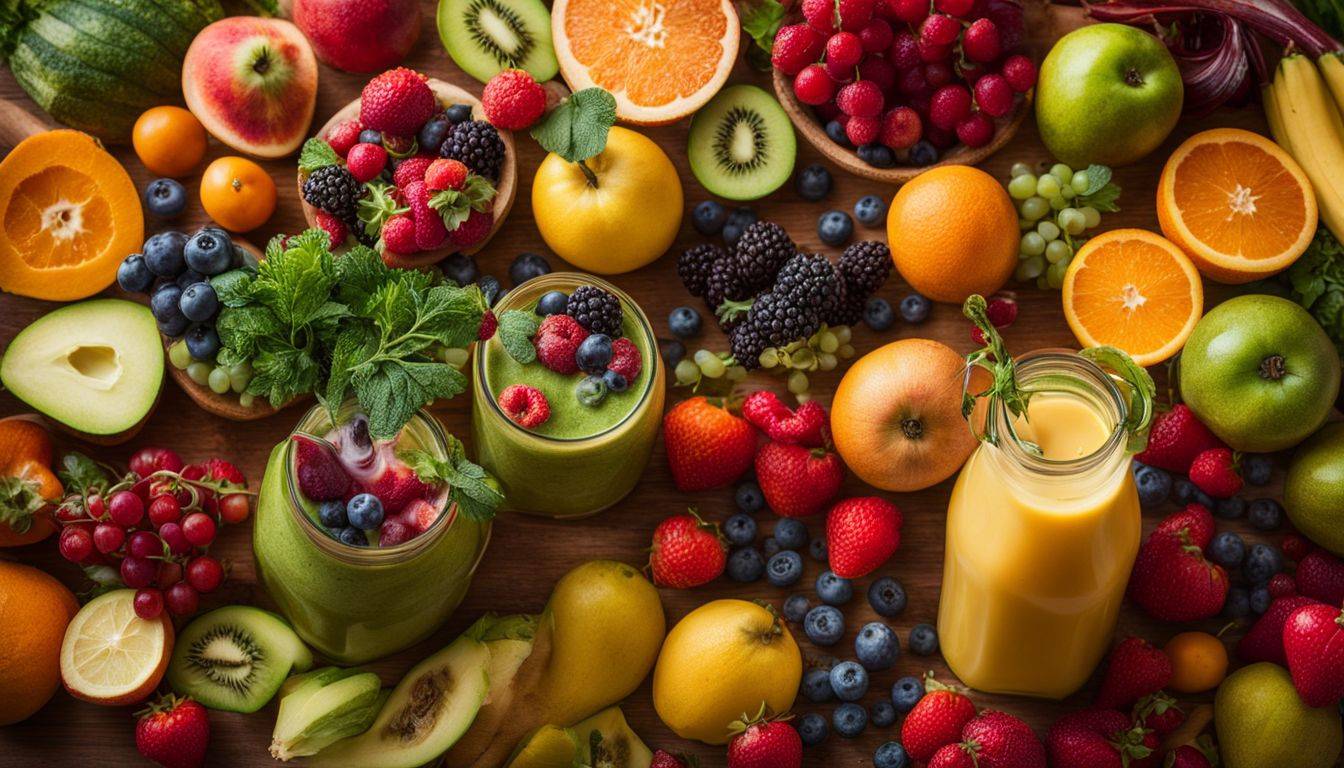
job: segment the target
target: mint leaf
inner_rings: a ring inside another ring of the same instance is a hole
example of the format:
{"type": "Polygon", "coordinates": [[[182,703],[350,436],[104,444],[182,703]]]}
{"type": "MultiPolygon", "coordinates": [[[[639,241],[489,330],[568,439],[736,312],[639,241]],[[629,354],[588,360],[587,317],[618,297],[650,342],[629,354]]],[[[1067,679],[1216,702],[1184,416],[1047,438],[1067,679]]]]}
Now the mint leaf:
{"type": "Polygon", "coordinates": [[[1081,194],[1084,196],[1095,194],[1111,182],[1113,174],[1110,168],[1106,166],[1097,164],[1091,164],[1085,170],[1088,180],[1088,188],[1081,194]]]}
{"type": "Polygon", "coordinates": [[[251,283],[255,273],[246,269],[234,269],[211,278],[210,283],[223,307],[240,307],[251,301],[251,283]]]}
{"type": "Polygon", "coordinates": [[[458,506],[460,511],[470,519],[479,522],[490,520],[504,499],[497,482],[485,469],[467,459],[461,442],[449,434],[448,439],[448,458],[440,459],[425,451],[418,450],[407,451],[400,456],[412,469],[421,481],[431,485],[448,484],[450,497],[458,506]]]}
{"type": "Polygon", "coordinates": [[[1096,192],[1089,195],[1076,197],[1073,203],[1073,207],[1083,207],[1090,206],[1100,212],[1116,212],[1120,210],[1117,202],[1122,189],[1114,183],[1108,183],[1096,192]]]}
{"type": "Polygon", "coordinates": [[[248,360],[258,353],[261,340],[273,336],[279,337],[283,330],[282,325],[271,310],[265,306],[248,305],[240,307],[225,307],[216,318],[216,329],[224,349],[236,353],[240,360],[248,360]]]}
{"type": "Polygon", "coordinates": [[[465,391],[467,382],[463,374],[447,364],[430,362],[408,362],[400,360],[387,359],[379,362],[372,369],[367,365],[355,371],[352,377],[354,391],[370,421],[370,434],[376,439],[392,439],[418,410],[441,398],[450,398],[465,391]]]}
{"type": "Polygon", "coordinates": [[[329,236],[322,230],[313,228],[290,238],[281,255],[266,258],[259,266],[257,277],[253,280],[251,289],[258,301],[270,307],[281,323],[294,327],[306,325],[327,301],[336,280],[335,268],[331,253],[329,236]]]}
{"type": "Polygon", "coordinates": [[[321,368],[309,349],[297,347],[285,341],[267,338],[262,340],[258,354],[252,358],[253,376],[246,390],[255,396],[264,396],[273,407],[280,407],[295,397],[315,390],[321,378],[321,368]]]}
{"type": "Polygon", "coordinates": [[[328,143],[321,139],[313,137],[307,140],[302,147],[298,163],[299,169],[306,173],[311,173],[321,168],[339,164],[341,161],[340,157],[328,143]]]}
{"type": "Polygon", "coordinates": [[[1340,351],[1344,355],[1344,248],[1325,226],[1321,226],[1305,252],[1289,269],[1287,273],[1293,299],[1309,312],[1322,327],[1340,351]]]}
{"type": "Polygon", "coordinates": [[[392,185],[376,181],[365,184],[366,194],[357,201],[356,216],[364,225],[365,234],[370,237],[376,237],[387,220],[396,215],[409,212],[409,207],[400,205],[392,194],[395,189],[392,185]]]}
{"type": "Polygon", "coordinates": [[[534,312],[519,310],[508,310],[499,315],[497,334],[506,352],[517,362],[526,365],[536,360],[536,350],[531,340],[539,328],[539,320],[534,312]]]}
{"type": "Polygon", "coordinates": [[[336,294],[340,301],[348,305],[355,315],[366,316],[372,311],[372,300],[377,291],[389,278],[392,270],[384,264],[377,252],[367,246],[359,245],[353,247],[335,263],[336,275],[336,294]]]}
{"type": "Polygon", "coordinates": [[[542,122],[532,129],[531,135],[545,149],[558,155],[569,162],[582,162],[600,153],[605,147],[608,133],[616,118],[616,101],[609,92],[597,87],[591,87],[576,92],[554,109],[542,122]]]}
{"type": "Polygon", "coordinates": [[[758,47],[766,53],[771,53],[774,39],[786,15],[783,5],[776,0],[757,0],[741,18],[741,29],[750,36],[758,47]]]}
{"type": "Polygon", "coordinates": [[[84,454],[77,452],[70,452],[63,457],[56,474],[67,491],[86,495],[91,489],[102,489],[108,487],[112,481],[111,474],[100,464],[84,454]]]}

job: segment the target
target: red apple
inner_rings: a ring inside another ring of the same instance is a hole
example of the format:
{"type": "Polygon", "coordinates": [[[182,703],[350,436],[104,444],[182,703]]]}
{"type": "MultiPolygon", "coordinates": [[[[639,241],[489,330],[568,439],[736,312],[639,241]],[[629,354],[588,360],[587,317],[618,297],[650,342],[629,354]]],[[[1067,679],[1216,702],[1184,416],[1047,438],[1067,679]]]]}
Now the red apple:
{"type": "Polygon", "coordinates": [[[311,42],[319,60],[335,68],[351,72],[364,73],[378,72],[392,67],[403,59],[415,44],[420,32],[421,18],[418,0],[293,0],[291,17],[311,42]]]}

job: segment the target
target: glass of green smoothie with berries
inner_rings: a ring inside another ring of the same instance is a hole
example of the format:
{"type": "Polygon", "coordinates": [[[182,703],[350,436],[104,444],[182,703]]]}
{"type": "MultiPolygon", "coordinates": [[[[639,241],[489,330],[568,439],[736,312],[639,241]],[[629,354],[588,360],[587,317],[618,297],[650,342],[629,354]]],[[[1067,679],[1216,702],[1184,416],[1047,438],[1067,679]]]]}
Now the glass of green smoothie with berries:
{"type": "Polygon", "coordinates": [[[466,461],[461,445],[427,411],[418,411],[392,440],[375,440],[369,432],[367,419],[352,399],[334,414],[320,406],[309,410],[289,437],[272,450],[257,505],[253,547],[262,582],[300,636],[325,657],[340,664],[358,664],[396,652],[425,638],[442,624],[463,599],[490,536],[491,496],[499,498],[491,480],[480,468],[466,461]]]}
{"type": "Polygon", "coordinates": [[[665,382],[654,333],[646,316],[633,300],[610,283],[579,273],[551,273],[528,281],[506,295],[493,310],[502,323],[494,338],[477,346],[473,390],[473,441],[480,463],[500,481],[508,509],[558,518],[574,518],[594,514],[616,503],[634,487],[648,461],[658,431],[665,395],[665,382]]]}

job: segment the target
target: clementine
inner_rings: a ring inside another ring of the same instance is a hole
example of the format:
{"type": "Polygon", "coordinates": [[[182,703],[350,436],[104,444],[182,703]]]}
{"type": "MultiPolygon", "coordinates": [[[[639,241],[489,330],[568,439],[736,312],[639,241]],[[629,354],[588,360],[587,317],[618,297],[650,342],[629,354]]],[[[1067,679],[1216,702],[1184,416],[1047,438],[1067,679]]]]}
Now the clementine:
{"type": "Polygon", "coordinates": [[[0,561],[0,725],[7,725],[24,720],[39,710],[54,694],[60,682],[60,649],[66,628],[79,607],[74,595],[55,578],[38,569],[6,561],[0,561]]]}

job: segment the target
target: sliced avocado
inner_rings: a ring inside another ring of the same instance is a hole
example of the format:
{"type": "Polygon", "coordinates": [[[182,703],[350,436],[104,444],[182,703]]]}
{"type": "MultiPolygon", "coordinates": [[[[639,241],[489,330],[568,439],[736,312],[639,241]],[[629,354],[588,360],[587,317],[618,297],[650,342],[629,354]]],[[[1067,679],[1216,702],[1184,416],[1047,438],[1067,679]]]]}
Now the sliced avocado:
{"type": "Polygon", "coordinates": [[[649,768],[653,756],[651,751],[633,731],[629,726],[619,706],[612,706],[575,725],[572,730],[579,736],[584,764],[593,768],[649,768]]]}
{"type": "Polygon", "coordinates": [[[577,734],[571,729],[547,724],[536,730],[521,743],[507,764],[505,768],[587,768],[580,758],[581,749],[577,734]]]}
{"type": "Polygon", "coordinates": [[[273,613],[249,606],[240,605],[221,608],[199,616],[178,635],[166,678],[174,691],[192,696],[208,708],[245,713],[256,711],[272,699],[292,669],[307,670],[312,666],[312,654],[285,621],[273,613]]]}
{"type": "Polygon", "coordinates": [[[342,739],[360,734],[369,728],[378,711],[380,700],[380,680],[376,674],[355,669],[347,670],[329,668],[322,673],[312,676],[281,700],[270,750],[273,757],[282,760],[311,755],[342,739]]]}

